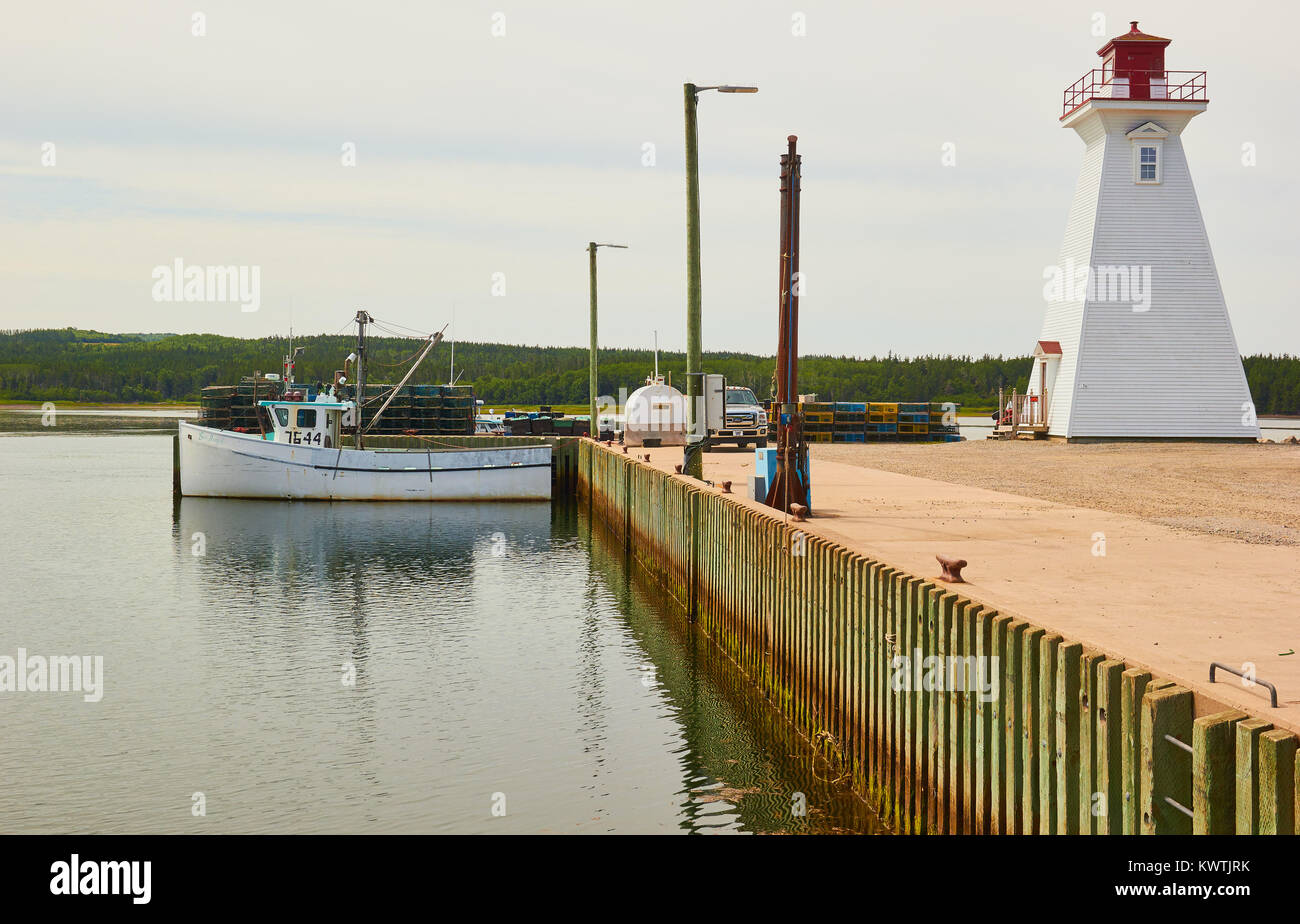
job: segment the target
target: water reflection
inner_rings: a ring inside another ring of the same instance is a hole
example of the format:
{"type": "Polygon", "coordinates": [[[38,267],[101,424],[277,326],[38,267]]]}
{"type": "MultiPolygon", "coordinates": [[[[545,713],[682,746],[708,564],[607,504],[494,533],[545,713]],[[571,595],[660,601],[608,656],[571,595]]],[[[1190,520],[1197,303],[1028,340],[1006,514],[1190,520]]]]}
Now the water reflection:
{"type": "Polygon", "coordinates": [[[61,431],[0,440],[7,530],[0,531],[0,596],[12,602],[0,616],[9,649],[104,656],[105,697],[93,705],[74,695],[4,696],[6,786],[0,789],[0,829],[16,832],[182,833],[277,832],[617,832],[861,830],[871,826],[858,801],[818,782],[805,746],[706,640],[696,639],[653,587],[627,571],[624,553],[571,504],[462,505],[290,503],[171,497],[171,438],[163,435],[104,435],[61,431]],[[807,792],[809,816],[790,815],[791,793],[807,792]],[[206,794],[207,816],[190,813],[195,792],[206,794]]]}
{"type": "MultiPolygon", "coordinates": [[[[393,709],[416,725],[401,734],[426,741],[437,754],[422,758],[440,777],[430,807],[467,804],[504,791],[513,812],[504,819],[461,818],[444,829],[546,831],[871,831],[874,821],[856,797],[819,779],[807,746],[755,693],[737,669],[661,604],[656,589],[629,572],[623,550],[571,504],[314,504],[187,498],[180,503],[175,527],[177,560],[199,580],[210,605],[201,611],[210,646],[224,650],[236,646],[295,662],[297,646],[326,647],[356,667],[356,688],[343,715],[348,743],[340,755],[374,805],[387,799],[383,753],[393,747],[393,709]],[[326,637],[305,642],[295,630],[327,611],[326,637]],[[504,779],[525,787],[528,823],[512,815],[518,803],[504,779]],[[791,813],[796,791],[807,796],[808,816],[791,813]],[[405,664],[426,678],[418,686],[394,664],[405,664]]],[[[370,819],[386,817],[372,806],[370,819]]]]}

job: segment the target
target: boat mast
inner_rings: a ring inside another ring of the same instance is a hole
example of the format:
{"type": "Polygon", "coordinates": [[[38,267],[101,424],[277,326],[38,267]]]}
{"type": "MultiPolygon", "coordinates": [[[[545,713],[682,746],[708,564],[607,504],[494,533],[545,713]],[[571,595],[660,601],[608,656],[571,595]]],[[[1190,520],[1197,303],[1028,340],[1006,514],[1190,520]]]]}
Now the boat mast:
{"type": "Polygon", "coordinates": [[[357,345],[356,353],[357,357],[356,414],[354,442],[357,449],[363,449],[362,406],[364,402],[365,384],[364,362],[366,343],[366,326],[373,320],[363,308],[357,312],[355,320],[358,326],[357,345]]]}

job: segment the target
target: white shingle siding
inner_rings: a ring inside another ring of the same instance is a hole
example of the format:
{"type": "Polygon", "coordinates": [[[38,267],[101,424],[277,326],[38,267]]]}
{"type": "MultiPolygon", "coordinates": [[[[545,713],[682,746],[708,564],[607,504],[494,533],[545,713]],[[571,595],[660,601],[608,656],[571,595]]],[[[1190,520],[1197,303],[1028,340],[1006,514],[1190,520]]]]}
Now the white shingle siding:
{"type": "Polygon", "coordinates": [[[1258,425],[1243,425],[1243,408],[1251,398],[1181,141],[1181,131],[1201,107],[1189,106],[1181,109],[1089,108],[1072,125],[1086,142],[1084,160],[1060,257],[1061,266],[1150,266],[1150,308],[1144,312],[1134,311],[1131,302],[1085,299],[1050,303],[1040,339],[1061,341],[1063,356],[1049,410],[1050,434],[1073,437],[1259,437],[1258,425]],[[1133,145],[1126,134],[1151,120],[1170,133],[1161,146],[1161,183],[1134,183],[1133,145]]]}
{"type": "MultiPolygon", "coordinates": [[[[1082,127],[1079,132],[1086,144],[1083,163],[1071,207],[1066,235],[1058,257],[1058,267],[1088,265],[1093,245],[1093,236],[1106,136],[1099,120],[1082,127]]],[[[1053,388],[1049,393],[1048,413],[1049,432],[1065,432],[1069,420],[1084,309],[1084,299],[1068,299],[1050,303],[1039,340],[1058,340],[1063,351],[1053,388]]],[[[1036,392],[1036,376],[1030,376],[1036,392]]]]}

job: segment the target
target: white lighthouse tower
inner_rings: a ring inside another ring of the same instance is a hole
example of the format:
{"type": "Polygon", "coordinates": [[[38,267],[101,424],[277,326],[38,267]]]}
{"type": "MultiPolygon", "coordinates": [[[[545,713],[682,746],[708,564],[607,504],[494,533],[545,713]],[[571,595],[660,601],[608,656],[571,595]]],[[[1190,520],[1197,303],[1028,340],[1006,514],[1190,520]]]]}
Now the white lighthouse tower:
{"type": "Polygon", "coordinates": [[[1061,124],[1078,132],[1086,147],[1058,265],[1045,272],[1048,309],[1034,355],[1029,394],[1016,396],[1015,418],[1019,430],[1075,439],[1256,439],[1260,432],[1182,143],[1183,128],[1207,107],[1206,72],[1166,71],[1164,54],[1171,40],[1143,33],[1133,21],[1130,31],[1111,40],[1099,52],[1102,64],[1065,91],[1061,124]]]}

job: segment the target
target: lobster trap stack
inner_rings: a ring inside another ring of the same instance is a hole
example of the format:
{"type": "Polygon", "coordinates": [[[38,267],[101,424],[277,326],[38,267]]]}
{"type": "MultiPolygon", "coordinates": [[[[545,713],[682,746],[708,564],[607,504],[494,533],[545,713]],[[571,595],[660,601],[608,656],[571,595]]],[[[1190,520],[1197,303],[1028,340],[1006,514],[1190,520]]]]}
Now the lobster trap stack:
{"type": "Polygon", "coordinates": [[[362,425],[372,435],[467,435],[474,433],[475,413],[475,400],[469,388],[443,385],[408,385],[400,387],[394,395],[392,385],[368,384],[365,388],[365,398],[361,408],[362,425]],[[389,395],[393,396],[380,417],[371,425],[389,395]]]}
{"type": "Polygon", "coordinates": [[[261,432],[264,428],[264,422],[259,422],[258,401],[279,399],[282,395],[282,382],[260,377],[244,377],[238,385],[214,385],[201,389],[199,423],[218,429],[245,432],[261,432]]]}
{"type": "MultiPolygon", "coordinates": [[[[476,403],[471,389],[464,386],[430,385],[406,385],[398,389],[379,418],[367,432],[376,435],[470,435],[475,431],[476,403]]],[[[282,399],[284,395],[284,384],[277,380],[247,377],[238,386],[216,385],[202,388],[199,422],[213,428],[246,432],[260,432],[265,428],[259,421],[257,401],[282,399]]],[[[361,412],[363,426],[368,426],[393,390],[393,385],[367,384],[361,412]]],[[[317,388],[297,382],[292,388],[302,392],[305,400],[312,401],[318,396],[317,388]]]]}
{"type": "MultiPolygon", "coordinates": [[[[957,418],[958,404],[942,402],[822,402],[800,400],[799,406],[804,419],[803,431],[807,441],[815,443],[913,442],[955,442],[961,440],[957,418]]],[[[776,411],[774,406],[769,408],[769,416],[774,419],[776,411]]]]}

